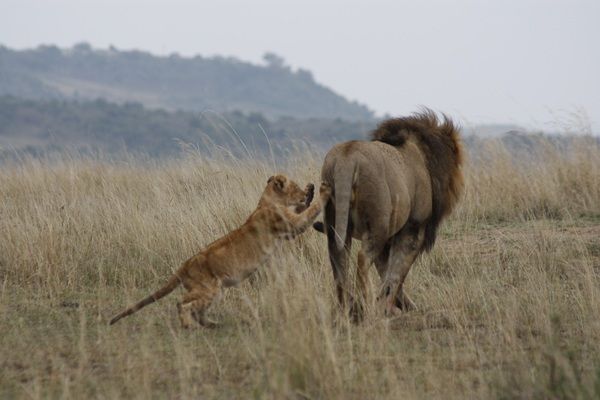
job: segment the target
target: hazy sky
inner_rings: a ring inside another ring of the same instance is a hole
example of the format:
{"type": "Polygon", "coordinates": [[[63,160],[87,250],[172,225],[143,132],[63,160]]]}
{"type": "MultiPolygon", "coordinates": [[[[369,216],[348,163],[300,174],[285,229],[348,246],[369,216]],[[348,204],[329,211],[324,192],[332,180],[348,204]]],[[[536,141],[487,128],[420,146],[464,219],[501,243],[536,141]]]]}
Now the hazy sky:
{"type": "Polygon", "coordinates": [[[409,113],[419,105],[426,105],[458,117],[466,124],[485,122],[515,122],[530,128],[552,129],[558,124],[572,124],[572,114],[587,116],[596,133],[600,132],[600,1],[505,0],[499,1],[369,1],[305,0],[301,1],[267,0],[236,1],[128,0],[0,0],[0,44],[15,48],[33,47],[42,43],[69,46],[85,40],[96,47],[106,47],[111,44],[120,49],[138,48],[160,54],[179,53],[183,55],[227,55],[258,63],[266,51],[272,51],[284,57],[290,65],[311,70],[317,80],[349,98],[365,103],[377,112],[398,115],[409,113]]]}

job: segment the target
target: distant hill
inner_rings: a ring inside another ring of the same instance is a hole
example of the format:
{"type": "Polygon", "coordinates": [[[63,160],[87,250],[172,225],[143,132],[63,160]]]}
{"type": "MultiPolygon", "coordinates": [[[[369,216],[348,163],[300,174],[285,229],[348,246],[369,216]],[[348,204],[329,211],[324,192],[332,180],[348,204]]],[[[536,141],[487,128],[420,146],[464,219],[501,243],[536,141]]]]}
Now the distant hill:
{"type": "Polygon", "coordinates": [[[237,110],[247,113],[258,112],[270,118],[289,116],[296,118],[342,118],[348,120],[367,120],[373,118],[373,113],[366,106],[348,100],[326,87],[316,82],[309,71],[302,69],[294,71],[286,65],[283,59],[272,53],[265,54],[265,65],[256,65],[233,58],[215,57],[206,58],[199,56],[188,58],[175,55],[161,57],[140,51],[120,51],[112,47],[107,50],[94,49],[84,42],[69,49],[60,49],[54,46],[41,46],[35,49],[19,51],[0,46],[0,95],[10,95],[31,99],[65,99],[94,100],[101,98],[117,103],[138,102],[148,107],[175,110],[227,112],[237,110]]]}
{"type": "MultiPolygon", "coordinates": [[[[10,96],[0,96],[0,158],[10,158],[19,153],[40,154],[67,149],[85,152],[98,150],[104,153],[115,155],[125,150],[129,153],[140,153],[153,157],[172,157],[180,155],[182,148],[191,148],[203,154],[226,153],[236,156],[269,157],[273,154],[277,157],[285,157],[296,148],[310,148],[318,158],[334,143],[354,139],[366,139],[368,134],[377,124],[377,120],[361,121],[351,121],[339,119],[282,117],[275,119],[268,119],[260,113],[245,113],[237,111],[223,113],[207,112],[171,111],[147,108],[138,103],[115,104],[102,100],[89,101],[59,100],[27,100],[10,96]]],[[[552,143],[558,147],[567,146],[570,140],[567,136],[532,134],[509,125],[484,125],[480,127],[474,126],[463,130],[463,138],[471,160],[476,160],[482,149],[498,140],[505,145],[515,157],[523,160],[530,159],[536,150],[545,148],[540,143],[552,143]],[[491,131],[497,136],[490,140],[491,131]]]]}
{"type": "Polygon", "coordinates": [[[376,120],[362,121],[352,121],[337,119],[280,117],[274,120],[268,119],[258,113],[244,113],[237,111],[222,113],[208,112],[168,111],[160,109],[148,109],[138,103],[115,104],[102,100],[83,102],[68,100],[27,100],[10,96],[0,96],[0,152],[7,154],[16,150],[36,154],[49,150],[69,149],[74,150],[98,149],[113,154],[123,151],[148,154],[153,157],[164,157],[177,156],[183,146],[192,145],[200,152],[207,153],[223,150],[238,156],[249,155],[269,155],[271,150],[280,155],[284,155],[295,148],[308,146],[320,152],[336,142],[364,137],[376,124],[376,120]]]}

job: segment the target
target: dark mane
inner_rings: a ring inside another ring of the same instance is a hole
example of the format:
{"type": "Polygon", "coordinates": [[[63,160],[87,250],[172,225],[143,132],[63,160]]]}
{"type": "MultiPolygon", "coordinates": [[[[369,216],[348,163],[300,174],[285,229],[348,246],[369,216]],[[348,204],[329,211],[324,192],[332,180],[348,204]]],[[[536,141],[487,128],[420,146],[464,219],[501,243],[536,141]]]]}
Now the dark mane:
{"type": "Polygon", "coordinates": [[[381,123],[371,134],[371,140],[386,143],[401,149],[409,138],[414,138],[417,144],[426,157],[432,188],[432,213],[425,227],[425,237],[423,249],[429,251],[435,242],[437,229],[440,223],[455,205],[462,190],[463,182],[461,169],[462,159],[462,147],[459,135],[459,128],[445,114],[441,122],[432,110],[426,108],[419,112],[407,117],[389,119],[381,123]]]}

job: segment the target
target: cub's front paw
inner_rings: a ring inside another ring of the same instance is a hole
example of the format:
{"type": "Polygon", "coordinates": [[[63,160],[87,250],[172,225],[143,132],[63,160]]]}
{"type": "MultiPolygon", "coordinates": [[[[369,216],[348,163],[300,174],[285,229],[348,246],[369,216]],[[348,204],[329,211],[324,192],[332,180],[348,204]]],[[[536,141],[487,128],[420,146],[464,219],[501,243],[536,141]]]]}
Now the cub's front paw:
{"type": "Polygon", "coordinates": [[[305,189],[306,196],[305,200],[305,204],[307,208],[311,203],[314,197],[314,186],[312,183],[308,183],[305,189]]]}

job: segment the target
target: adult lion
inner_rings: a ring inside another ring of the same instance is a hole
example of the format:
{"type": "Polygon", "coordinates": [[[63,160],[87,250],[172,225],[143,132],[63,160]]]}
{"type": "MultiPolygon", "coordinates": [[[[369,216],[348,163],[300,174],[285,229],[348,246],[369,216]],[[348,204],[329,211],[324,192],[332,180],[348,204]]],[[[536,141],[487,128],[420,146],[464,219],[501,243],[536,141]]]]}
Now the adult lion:
{"type": "Polygon", "coordinates": [[[329,255],[333,270],[339,303],[344,307],[350,299],[350,309],[355,318],[360,318],[362,307],[351,298],[346,299],[348,292],[348,257],[352,238],[362,240],[362,247],[358,259],[358,287],[363,298],[367,293],[367,276],[369,264],[374,263],[382,282],[379,299],[385,299],[385,311],[387,315],[397,314],[399,310],[415,306],[403,290],[403,284],[413,262],[420,253],[432,249],[439,224],[451,211],[456,204],[463,187],[461,167],[462,149],[458,129],[446,115],[441,122],[433,111],[425,109],[408,117],[391,119],[382,122],[371,134],[371,141],[350,141],[336,145],[326,155],[322,169],[322,180],[332,186],[333,193],[324,210],[324,226],[316,222],[315,229],[327,232],[329,255]]]}

